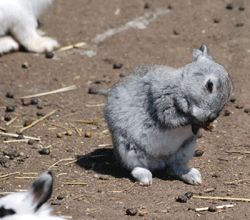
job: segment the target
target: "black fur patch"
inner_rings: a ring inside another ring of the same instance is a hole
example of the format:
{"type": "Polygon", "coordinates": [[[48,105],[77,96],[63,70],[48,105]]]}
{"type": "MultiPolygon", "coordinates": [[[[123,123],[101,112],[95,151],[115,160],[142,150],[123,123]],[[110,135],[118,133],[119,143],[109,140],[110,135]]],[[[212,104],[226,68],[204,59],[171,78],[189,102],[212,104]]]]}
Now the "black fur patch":
{"type": "Polygon", "coordinates": [[[13,215],[16,213],[13,209],[5,209],[4,206],[1,206],[0,209],[0,218],[2,218],[6,216],[13,215]]]}

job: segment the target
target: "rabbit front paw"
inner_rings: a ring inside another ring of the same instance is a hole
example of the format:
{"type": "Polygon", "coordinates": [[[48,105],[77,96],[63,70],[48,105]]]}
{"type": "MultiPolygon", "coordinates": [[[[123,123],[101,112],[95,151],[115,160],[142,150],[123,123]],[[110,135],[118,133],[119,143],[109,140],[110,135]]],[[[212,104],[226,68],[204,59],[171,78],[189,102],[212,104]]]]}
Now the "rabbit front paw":
{"type": "Polygon", "coordinates": [[[199,170],[195,168],[191,168],[186,174],[181,175],[181,179],[187,183],[193,185],[200,185],[202,182],[202,178],[199,170]]]}
{"type": "Polygon", "coordinates": [[[36,37],[25,40],[25,42],[23,42],[24,47],[29,51],[39,53],[48,52],[52,51],[59,46],[58,42],[57,41],[53,39],[48,37],[39,36],[37,37],[36,37]]]}
{"type": "Polygon", "coordinates": [[[138,181],[140,185],[147,186],[151,185],[152,183],[152,174],[148,169],[140,167],[137,167],[133,169],[131,173],[134,178],[138,181]]]}
{"type": "Polygon", "coordinates": [[[19,49],[19,46],[17,42],[10,36],[3,36],[5,37],[0,37],[0,55],[11,51],[15,51],[19,49]]]}

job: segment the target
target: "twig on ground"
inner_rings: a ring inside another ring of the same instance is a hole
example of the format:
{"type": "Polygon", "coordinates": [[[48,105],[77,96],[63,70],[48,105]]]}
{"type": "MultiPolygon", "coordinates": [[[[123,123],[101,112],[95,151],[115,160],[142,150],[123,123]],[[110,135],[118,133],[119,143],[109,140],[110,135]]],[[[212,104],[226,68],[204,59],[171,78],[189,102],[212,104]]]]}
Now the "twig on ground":
{"type": "Polygon", "coordinates": [[[85,186],[88,184],[84,182],[74,181],[70,181],[72,182],[65,182],[62,184],[67,185],[81,185],[85,186]]]}
{"type": "Polygon", "coordinates": [[[246,154],[250,154],[250,151],[226,151],[226,153],[233,153],[246,154]]]}
{"type": "Polygon", "coordinates": [[[40,93],[26,96],[20,97],[20,98],[24,99],[28,98],[39,97],[53,94],[58,93],[65,92],[77,89],[76,85],[70,85],[72,86],[65,87],[55,90],[54,90],[47,92],[40,93]]]}
{"type": "Polygon", "coordinates": [[[193,195],[192,198],[195,199],[199,199],[212,200],[216,200],[229,201],[233,201],[246,202],[250,202],[250,199],[249,198],[245,198],[229,197],[224,197],[214,196],[216,197],[210,196],[201,196],[193,195]]]}
{"type": "Polygon", "coordinates": [[[77,134],[81,137],[82,135],[82,130],[78,128],[72,124],[71,125],[70,123],[71,127],[73,127],[77,134]]]}
{"type": "Polygon", "coordinates": [[[35,179],[38,177],[34,176],[33,177],[31,176],[18,176],[13,178],[18,179],[35,179]]]}
{"type": "Polygon", "coordinates": [[[225,184],[230,185],[238,184],[241,183],[250,181],[250,179],[238,179],[240,180],[229,181],[225,182],[225,184]]]}
{"type": "Polygon", "coordinates": [[[0,129],[1,131],[6,132],[6,129],[2,127],[0,127],[0,129]]]}
{"type": "Polygon", "coordinates": [[[61,159],[56,162],[50,166],[48,167],[48,171],[49,170],[54,167],[57,166],[60,162],[67,161],[71,161],[75,159],[73,158],[63,158],[65,159],[61,159]]]}
{"type": "Polygon", "coordinates": [[[19,174],[21,173],[19,172],[15,172],[6,174],[0,176],[0,179],[7,178],[14,175],[19,174]]]}
{"type": "Polygon", "coordinates": [[[85,47],[87,44],[86,42],[80,42],[75,44],[64,46],[58,49],[56,52],[60,52],[70,50],[72,49],[85,47]]]}
{"type": "MultiPolygon", "coordinates": [[[[230,208],[234,207],[234,204],[227,204],[223,205],[215,206],[216,209],[221,209],[230,208]]],[[[194,208],[194,211],[198,212],[203,211],[208,211],[209,209],[209,207],[204,207],[200,208],[194,208]]]]}
{"type": "Polygon", "coordinates": [[[25,127],[24,127],[21,129],[20,130],[21,133],[26,130],[34,126],[40,122],[44,120],[56,112],[58,110],[54,110],[44,116],[34,121],[29,125],[25,127]]]}
{"type": "Polygon", "coordinates": [[[105,103],[101,103],[99,104],[86,104],[85,107],[91,107],[89,108],[94,107],[100,107],[105,106],[105,103]]]}
{"type": "Polygon", "coordinates": [[[14,140],[7,140],[2,142],[5,143],[10,143],[23,142],[27,142],[30,140],[26,139],[16,139],[14,140]]]}
{"type": "MultiPolygon", "coordinates": [[[[0,132],[0,136],[10,137],[17,138],[19,137],[19,135],[14,133],[10,133],[0,132]]],[[[39,141],[42,139],[36,137],[26,136],[24,134],[23,138],[28,139],[39,141]]]]}
{"type": "Polygon", "coordinates": [[[99,144],[98,147],[110,147],[108,148],[112,147],[112,144],[99,144]]]}

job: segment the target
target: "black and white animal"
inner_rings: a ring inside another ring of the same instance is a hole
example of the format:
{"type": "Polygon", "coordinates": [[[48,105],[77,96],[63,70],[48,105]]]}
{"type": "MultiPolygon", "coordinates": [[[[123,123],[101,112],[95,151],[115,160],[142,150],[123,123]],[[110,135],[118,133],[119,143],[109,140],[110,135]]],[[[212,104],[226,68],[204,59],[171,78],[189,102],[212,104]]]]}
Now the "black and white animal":
{"type": "Polygon", "coordinates": [[[193,51],[193,61],[183,67],[176,69],[167,66],[159,65],[142,65],[138,67],[128,76],[124,78],[110,89],[109,88],[107,102],[105,109],[105,117],[110,131],[112,135],[114,150],[118,160],[130,171],[133,177],[143,185],[148,185],[152,184],[152,171],[166,168],[167,174],[172,175],[190,184],[202,184],[201,174],[197,168],[188,168],[187,163],[193,156],[196,146],[197,133],[199,129],[205,127],[217,118],[223,107],[228,102],[233,89],[232,82],[228,73],[223,66],[215,62],[209,53],[206,45],[202,45],[200,48],[193,51]]]}
{"type": "Polygon", "coordinates": [[[53,178],[51,172],[43,172],[39,177],[39,178],[34,181],[30,189],[26,192],[18,192],[12,193],[4,197],[0,198],[0,219],[7,220],[64,220],[63,218],[54,216],[51,215],[51,210],[50,205],[46,204],[47,200],[51,197],[53,184],[53,178]]]}
{"type": "Polygon", "coordinates": [[[38,19],[41,14],[52,4],[52,0],[1,0],[0,3],[0,55],[12,51],[18,50],[21,44],[27,51],[40,53],[53,50],[59,46],[57,41],[49,37],[43,36],[44,33],[38,31],[38,19]]]}

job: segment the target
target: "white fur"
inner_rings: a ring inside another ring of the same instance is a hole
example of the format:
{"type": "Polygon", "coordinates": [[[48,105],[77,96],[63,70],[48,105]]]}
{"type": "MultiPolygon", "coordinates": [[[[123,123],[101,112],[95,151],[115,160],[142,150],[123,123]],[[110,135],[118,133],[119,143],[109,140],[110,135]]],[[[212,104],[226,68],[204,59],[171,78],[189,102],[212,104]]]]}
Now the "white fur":
{"type": "Polygon", "coordinates": [[[41,200],[38,196],[43,197],[43,195],[47,194],[48,190],[53,188],[52,187],[53,182],[51,174],[44,172],[35,182],[44,182],[35,190],[34,185],[26,192],[21,192],[11,193],[4,197],[0,198],[0,208],[15,210],[15,214],[7,215],[0,217],[0,219],[5,220],[64,220],[63,218],[54,216],[51,215],[51,209],[49,205],[45,203],[47,200],[43,202],[41,206],[37,210],[36,208],[41,200]]]}
{"type": "Polygon", "coordinates": [[[59,46],[57,41],[51,38],[41,36],[37,30],[38,22],[37,24],[37,19],[52,2],[52,0],[0,0],[0,54],[6,53],[18,49],[18,45],[22,45],[24,47],[29,51],[39,53],[47,51],[51,51],[59,46]]]}

